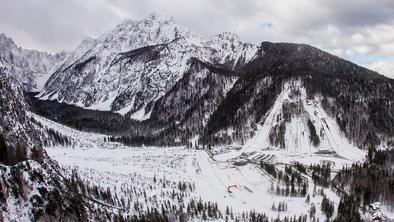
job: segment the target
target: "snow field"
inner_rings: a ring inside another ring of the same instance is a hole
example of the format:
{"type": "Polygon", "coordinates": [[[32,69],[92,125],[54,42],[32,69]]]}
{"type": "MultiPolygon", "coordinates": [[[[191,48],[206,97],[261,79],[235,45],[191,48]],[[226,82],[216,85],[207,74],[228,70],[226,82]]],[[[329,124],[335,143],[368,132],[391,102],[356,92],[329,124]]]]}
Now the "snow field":
{"type": "MultiPolygon", "coordinates": [[[[140,210],[150,206],[158,207],[167,200],[176,205],[185,205],[191,199],[216,202],[223,214],[228,206],[237,214],[254,210],[265,214],[272,218],[307,214],[312,203],[316,205],[316,217],[322,220],[326,217],[320,212],[321,197],[319,190],[323,189],[328,198],[337,205],[340,199],[334,192],[319,186],[315,187],[309,174],[303,176],[308,179],[307,193],[310,197],[310,203],[306,203],[306,197],[280,196],[270,190],[270,186],[284,185],[258,166],[261,160],[275,165],[275,169],[283,171],[285,165],[293,165],[296,161],[306,166],[327,162],[334,163],[334,171],[358,161],[362,161],[365,153],[354,146],[342,135],[335,121],[326,114],[321,107],[319,100],[308,100],[305,91],[300,82],[296,81],[285,85],[283,90],[270,112],[264,118],[265,122],[259,126],[255,136],[239,149],[223,149],[215,154],[201,150],[189,149],[182,147],[127,147],[118,143],[104,142],[105,135],[77,131],[32,114],[31,115],[45,125],[56,130],[73,139],[73,146],[55,146],[46,148],[48,155],[70,170],[77,169],[81,177],[93,183],[110,189],[120,197],[125,196],[131,200],[133,204],[140,203],[140,210]],[[268,138],[278,116],[282,111],[283,103],[291,101],[299,98],[304,110],[300,116],[292,117],[290,121],[286,123],[286,130],[285,134],[286,148],[273,147],[270,143],[268,138]],[[307,119],[312,120],[320,139],[320,144],[315,147],[309,143],[309,130],[306,124],[307,119]],[[280,201],[286,203],[287,209],[284,213],[272,209],[273,204],[278,205],[280,201]],[[181,181],[192,189],[179,190],[177,185],[181,181]],[[172,191],[182,195],[182,200],[175,200],[171,196],[172,191]],[[291,97],[290,92],[295,89],[300,91],[299,97],[291,97]],[[237,186],[232,193],[228,193],[227,187],[234,184],[237,186]],[[132,194],[128,193],[133,188],[137,189],[132,194]],[[156,180],[167,182],[152,182],[156,180]],[[163,183],[168,184],[163,188],[163,183]]],[[[134,208],[129,212],[137,212],[134,208]]]]}
{"type": "Polygon", "coordinates": [[[354,145],[344,136],[335,120],[329,116],[322,108],[319,98],[308,99],[306,91],[300,80],[294,80],[285,84],[274,105],[264,118],[264,122],[258,126],[254,136],[247,141],[241,149],[225,150],[227,151],[219,150],[219,154],[214,157],[216,161],[230,161],[245,160],[255,162],[263,161],[272,163],[287,164],[298,162],[304,165],[318,164],[327,161],[335,163],[334,168],[339,170],[345,165],[350,165],[355,162],[363,162],[366,152],[358,148],[354,145]],[[285,132],[284,137],[285,147],[283,148],[272,145],[269,138],[271,133],[280,122],[283,117],[283,105],[287,103],[299,104],[301,111],[301,115],[292,115],[290,122],[285,122],[285,132]],[[310,134],[307,123],[309,119],[313,123],[320,142],[316,147],[310,141],[310,134]],[[299,96],[294,96],[294,91],[298,92],[299,96]]]}

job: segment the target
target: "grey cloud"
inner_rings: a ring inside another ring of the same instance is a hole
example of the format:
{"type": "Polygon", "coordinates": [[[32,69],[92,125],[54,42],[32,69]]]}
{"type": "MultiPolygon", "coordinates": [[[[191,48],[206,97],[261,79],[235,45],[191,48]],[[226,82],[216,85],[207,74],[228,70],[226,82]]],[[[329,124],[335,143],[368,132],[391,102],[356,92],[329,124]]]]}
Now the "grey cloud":
{"type": "Polygon", "coordinates": [[[326,1],[331,9],[331,18],[335,20],[339,24],[345,27],[353,27],[372,26],[393,21],[394,17],[394,2],[390,0],[372,1],[368,0],[350,1],[346,1],[334,0],[332,1],[326,1]]]}
{"type": "Polygon", "coordinates": [[[332,52],[360,52],[376,55],[392,55],[394,50],[392,46],[394,42],[394,2],[390,0],[373,1],[367,0],[351,0],[347,1],[339,0],[289,0],[273,1],[251,0],[247,1],[235,0],[198,0],[194,1],[176,0],[146,0],[142,1],[130,0],[34,0],[17,1],[13,0],[0,0],[0,32],[4,32],[24,47],[35,48],[43,50],[56,51],[63,49],[72,50],[83,39],[88,36],[96,37],[106,32],[126,18],[138,19],[146,16],[152,12],[174,16],[179,24],[186,26],[206,37],[225,31],[235,32],[245,41],[256,43],[267,40],[272,41],[301,42],[311,44],[332,52]],[[273,25],[269,28],[263,25],[268,23],[273,25]]]}
{"type": "Polygon", "coordinates": [[[80,42],[86,36],[110,29],[114,24],[120,21],[113,13],[107,9],[105,5],[98,5],[93,7],[86,1],[75,1],[27,0],[23,1],[1,0],[0,15],[0,31],[5,27],[13,33],[6,33],[16,40],[16,42],[26,47],[32,48],[36,47],[53,51],[64,49],[71,50],[70,45],[74,46],[80,42]],[[17,36],[18,30],[26,34],[25,36],[17,36]],[[24,45],[24,41],[31,43],[26,46],[24,45]]]}

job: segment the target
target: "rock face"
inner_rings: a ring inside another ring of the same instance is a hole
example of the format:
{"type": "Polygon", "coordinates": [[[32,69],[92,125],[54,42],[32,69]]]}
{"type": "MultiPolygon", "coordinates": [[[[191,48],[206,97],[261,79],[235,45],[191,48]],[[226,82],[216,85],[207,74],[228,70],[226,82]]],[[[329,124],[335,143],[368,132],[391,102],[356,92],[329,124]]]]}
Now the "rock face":
{"type": "Polygon", "coordinates": [[[98,110],[109,110],[124,113],[130,112],[132,118],[139,119],[148,119],[153,104],[174,86],[177,81],[181,79],[190,67],[189,61],[194,58],[215,64],[219,63],[230,69],[237,69],[250,60],[258,48],[254,45],[241,42],[236,35],[228,33],[219,34],[206,41],[197,34],[183,27],[176,24],[173,18],[152,14],[148,18],[137,21],[128,20],[119,25],[112,31],[96,39],[85,39],[81,44],[47,82],[43,91],[40,95],[42,99],[57,99],[58,101],[98,110]]]}
{"type": "Polygon", "coordinates": [[[40,91],[49,77],[56,69],[61,62],[67,57],[67,53],[61,52],[63,53],[52,54],[44,52],[41,52],[34,50],[23,49],[23,48],[17,46],[12,39],[1,33],[0,36],[0,62],[7,67],[8,71],[14,75],[19,82],[23,85],[23,89],[27,91],[40,91]]]}
{"type": "MultiPolygon", "coordinates": [[[[173,87],[154,103],[150,113],[150,119],[143,122],[142,125],[149,125],[151,130],[132,131],[128,137],[118,139],[131,144],[136,141],[148,144],[152,143],[161,145],[176,144],[201,145],[236,144],[248,146],[258,146],[262,148],[288,149],[293,148],[298,152],[306,149],[312,152],[334,152],[339,148],[351,150],[356,147],[366,149],[373,147],[392,147],[394,139],[394,80],[388,78],[308,45],[284,43],[275,43],[263,42],[251,61],[238,68],[205,62],[195,58],[189,62],[189,69],[173,87]]],[[[349,152],[349,156],[363,154],[355,150],[356,154],[349,152]]]]}

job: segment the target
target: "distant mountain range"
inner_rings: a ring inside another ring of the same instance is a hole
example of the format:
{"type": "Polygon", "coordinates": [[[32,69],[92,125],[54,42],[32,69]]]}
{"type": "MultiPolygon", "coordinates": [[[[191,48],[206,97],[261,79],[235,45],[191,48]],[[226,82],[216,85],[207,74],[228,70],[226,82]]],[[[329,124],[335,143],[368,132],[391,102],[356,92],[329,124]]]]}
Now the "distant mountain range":
{"type": "Polygon", "coordinates": [[[257,50],[257,46],[241,42],[235,34],[229,33],[223,33],[212,37],[208,40],[204,40],[201,36],[186,28],[176,24],[172,17],[151,14],[148,18],[141,20],[127,20],[108,33],[103,35],[96,39],[85,39],[51,77],[46,84],[40,96],[44,99],[50,99],[91,109],[102,110],[109,110],[123,114],[130,113],[132,118],[141,120],[148,118],[154,103],[174,86],[185,74],[190,68],[192,59],[197,59],[203,62],[220,64],[231,70],[236,70],[249,61],[257,50]]]}
{"type": "Polygon", "coordinates": [[[4,34],[0,33],[0,63],[7,67],[7,70],[15,76],[26,91],[41,91],[45,83],[51,75],[64,60],[68,55],[68,54],[64,52],[53,54],[34,50],[24,49],[16,45],[12,39],[8,37],[4,34]]]}

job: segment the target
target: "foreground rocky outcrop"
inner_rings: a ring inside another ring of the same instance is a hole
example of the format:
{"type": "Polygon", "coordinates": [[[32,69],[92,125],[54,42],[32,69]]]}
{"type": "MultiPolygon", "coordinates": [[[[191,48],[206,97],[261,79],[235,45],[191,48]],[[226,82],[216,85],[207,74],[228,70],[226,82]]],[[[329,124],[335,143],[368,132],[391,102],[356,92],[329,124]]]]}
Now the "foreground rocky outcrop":
{"type": "Polygon", "coordinates": [[[8,74],[3,65],[0,69],[0,165],[0,200],[1,208],[0,221],[85,221],[87,217],[86,205],[80,194],[68,187],[69,181],[63,176],[60,168],[48,158],[42,146],[50,136],[28,116],[27,109],[22,90],[17,80],[8,74]]]}

